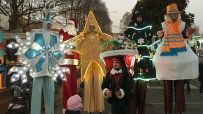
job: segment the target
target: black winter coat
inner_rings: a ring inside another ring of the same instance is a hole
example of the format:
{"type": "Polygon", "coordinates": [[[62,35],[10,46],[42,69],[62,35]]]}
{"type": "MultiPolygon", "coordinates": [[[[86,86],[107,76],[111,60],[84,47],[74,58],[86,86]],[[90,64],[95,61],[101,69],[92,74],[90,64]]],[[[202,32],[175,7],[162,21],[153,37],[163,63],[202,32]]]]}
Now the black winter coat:
{"type": "MultiPolygon", "coordinates": [[[[122,99],[117,98],[115,94],[112,94],[112,98],[108,99],[107,98],[107,102],[111,103],[109,104],[114,104],[114,105],[118,104],[123,105],[129,105],[130,103],[131,91],[133,84],[133,77],[131,75],[127,74],[126,74],[121,77],[123,78],[120,78],[118,82],[119,86],[120,89],[121,87],[124,91],[125,95],[122,99]]],[[[102,90],[106,88],[107,88],[113,92],[111,93],[115,93],[118,86],[116,81],[113,75],[111,78],[110,73],[109,71],[104,78],[102,85],[102,90]]]]}
{"type": "Polygon", "coordinates": [[[78,110],[78,111],[67,110],[66,109],[65,114],[81,114],[81,111],[78,110]]]}

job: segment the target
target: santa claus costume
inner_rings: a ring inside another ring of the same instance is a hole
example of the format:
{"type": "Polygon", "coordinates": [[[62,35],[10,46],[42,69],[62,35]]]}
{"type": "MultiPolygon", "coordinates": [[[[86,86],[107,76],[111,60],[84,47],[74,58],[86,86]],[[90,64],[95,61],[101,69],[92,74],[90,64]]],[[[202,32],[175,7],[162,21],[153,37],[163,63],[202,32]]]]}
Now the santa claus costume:
{"type": "MultiPolygon", "coordinates": [[[[63,102],[63,108],[66,109],[67,107],[67,100],[72,96],[76,94],[77,94],[77,82],[76,67],[78,64],[78,53],[71,51],[72,53],[72,55],[65,55],[63,63],[60,64],[61,66],[66,67],[70,69],[70,74],[66,73],[64,73],[67,79],[67,80],[62,82],[62,86],[63,102]]],[[[77,24],[74,18],[69,18],[69,19],[66,26],[59,31],[60,38],[62,38],[64,42],[76,36],[77,34],[77,24]]]]}

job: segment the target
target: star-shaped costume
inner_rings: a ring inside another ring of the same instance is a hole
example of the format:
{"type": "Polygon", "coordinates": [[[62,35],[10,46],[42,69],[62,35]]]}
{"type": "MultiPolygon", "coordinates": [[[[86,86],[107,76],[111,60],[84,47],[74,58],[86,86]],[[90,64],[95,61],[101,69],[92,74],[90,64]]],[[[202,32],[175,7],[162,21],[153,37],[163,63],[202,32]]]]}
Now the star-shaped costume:
{"type": "Polygon", "coordinates": [[[104,105],[101,88],[101,84],[105,69],[104,66],[103,62],[100,60],[99,56],[101,49],[101,44],[109,41],[113,38],[111,36],[104,33],[102,33],[101,29],[98,24],[94,15],[92,11],[90,11],[85,25],[84,31],[74,38],[75,40],[74,44],[78,47],[77,51],[82,54],[81,55],[81,74],[85,84],[84,103],[84,110],[90,112],[98,111],[101,112],[104,110],[104,105]],[[98,99],[97,100],[97,101],[94,100],[98,99]]]}

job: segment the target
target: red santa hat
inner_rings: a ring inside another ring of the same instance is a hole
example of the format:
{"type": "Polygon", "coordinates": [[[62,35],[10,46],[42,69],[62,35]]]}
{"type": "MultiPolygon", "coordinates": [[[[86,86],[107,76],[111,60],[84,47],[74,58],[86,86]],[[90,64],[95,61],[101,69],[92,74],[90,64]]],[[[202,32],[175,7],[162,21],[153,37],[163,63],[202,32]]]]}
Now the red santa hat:
{"type": "Polygon", "coordinates": [[[77,23],[75,19],[71,17],[72,18],[69,18],[67,23],[71,23],[75,25],[76,29],[78,28],[77,25],[77,23]]]}

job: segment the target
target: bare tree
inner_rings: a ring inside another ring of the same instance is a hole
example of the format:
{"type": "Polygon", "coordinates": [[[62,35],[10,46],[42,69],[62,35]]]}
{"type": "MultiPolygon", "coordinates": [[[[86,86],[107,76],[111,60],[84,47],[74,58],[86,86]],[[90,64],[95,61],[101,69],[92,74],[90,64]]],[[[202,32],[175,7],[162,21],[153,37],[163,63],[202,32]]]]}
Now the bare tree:
{"type": "Polygon", "coordinates": [[[93,11],[100,26],[103,31],[103,32],[111,34],[112,33],[111,28],[112,21],[110,20],[109,15],[108,9],[106,7],[105,3],[100,0],[67,0],[67,4],[65,5],[59,6],[64,8],[61,10],[60,15],[66,19],[59,23],[62,23],[64,26],[66,23],[68,18],[72,17],[76,19],[78,23],[79,27],[79,31],[82,31],[85,25],[86,19],[89,12],[91,10],[93,11]]]}
{"type": "Polygon", "coordinates": [[[62,20],[58,20],[62,25],[66,25],[67,24],[67,20],[71,17],[75,18],[77,20],[79,27],[80,31],[81,29],[84,25],[83,22],[84,24],[85,20],[84,16],[85,18],[84,14],[85,16],[84,10],[85,8],[84,7],[86,2],[83,2],[83,0],[66,0],[66,2],[65,2],[59,6],[61,9],[59,13],[58,17],[62,17],[63,18],[62,20]]]}
{"type": "Polygon", "coordinates": [[[127,28],[131,20],[132,14],[130,12],[126,12],[123,16],[121,21],[120,22],[120,30],[122,34],[127,28]]]}
{"type": "Polygon", "coordinates": [[[1,13],[10,17],[10,30],[13,30],[18,29],[18,25],[21,20],[22,18],[23,20],[23,16],[29,17],[27,19],[27,24],[26,22],[25,26],[28,26],[30,22],[30,17],[33,16],[34,16],[41,10],[45,7],[45,4],[40,3],[40,1],[36,0],[38,1],[30,0],[31,1],[25,0],[2,0],[0,4],[0,13],[1,13]]]}
{"type": "Polygon", "coordinates": [[[10,30],[14,30],[19,29],[27,30],[31,29],[31,25],[35,24],[40,22],[36,20],[36,17],[41,17],[41,11],[52,2],[55,2],[55,5],[59,10],[60,11],[57,16],[54,16],[55,21],[61,25],[63,25],[62,26],[67,24],[67,20],[71,17],[75,18],[77,20],[79,27],[80,32],[84,27],[85,22],[90,9],[92,9],[96,16],[97,20],[103,31],[107,33],[111,33],[111,27],[110,27],[112,22],[109,18],[108,10],[105,5],[101,0],[0,0],[0,14],[2,14],[6,15],[10,17],[10,30]]]}
{"type": "Polygon", "coordinates": [[[100,0],[92,0],[92,6],[91,8],[93,11],[100,26],[103,32],[110,34],[112,34],[111,25],[112,25],[112,21],[111,21],[109,16],[109,12],[107,8],[105,3],[100,0]]]}

